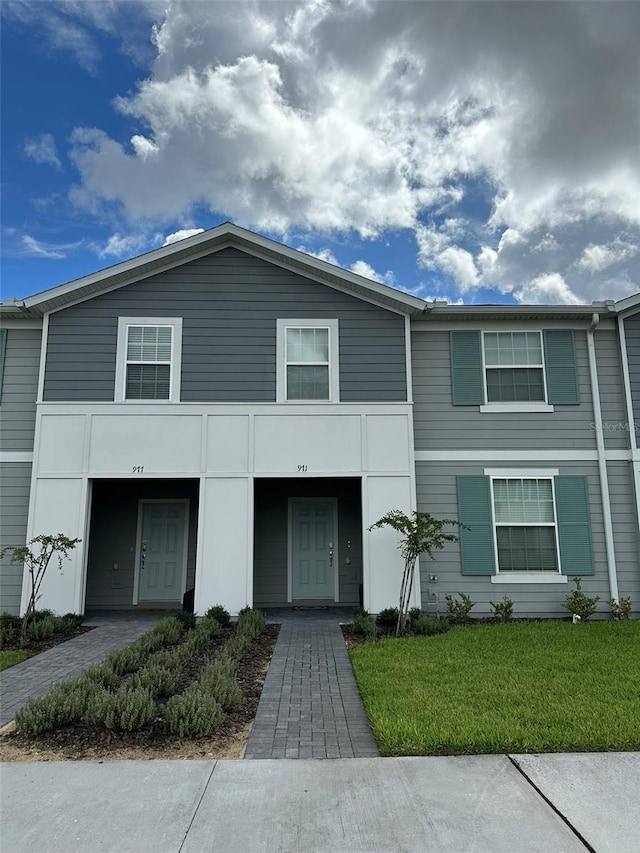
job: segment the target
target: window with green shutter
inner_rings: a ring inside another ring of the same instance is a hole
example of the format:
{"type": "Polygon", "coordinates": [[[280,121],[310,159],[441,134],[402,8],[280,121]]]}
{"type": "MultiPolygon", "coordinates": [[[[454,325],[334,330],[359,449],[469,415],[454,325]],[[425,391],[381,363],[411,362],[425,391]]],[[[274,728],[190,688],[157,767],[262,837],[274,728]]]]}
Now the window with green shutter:
{"type": "Polygon", "coordinates": [[[495,575],[495,565],[493,523],[489,476],[457,476],[458,520],[465,526],[460,529],[461,566],[462,575],[495,575]]]}

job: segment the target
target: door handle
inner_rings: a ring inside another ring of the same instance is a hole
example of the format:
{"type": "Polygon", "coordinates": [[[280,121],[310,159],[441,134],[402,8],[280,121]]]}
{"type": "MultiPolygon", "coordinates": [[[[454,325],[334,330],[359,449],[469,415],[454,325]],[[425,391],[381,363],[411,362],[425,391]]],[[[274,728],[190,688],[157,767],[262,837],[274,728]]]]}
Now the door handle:
{"type": "Polygon", "coordinates": [[[145,541],[144,540],[141,544],[141,570],[145,570],[145,563],[147,546],[147,542],[145,541]]]}
{"type": "Polygon", "coordinates": [[[329,550],[330,565],[332,566],[333,564],[333,550],[329,550]]]}

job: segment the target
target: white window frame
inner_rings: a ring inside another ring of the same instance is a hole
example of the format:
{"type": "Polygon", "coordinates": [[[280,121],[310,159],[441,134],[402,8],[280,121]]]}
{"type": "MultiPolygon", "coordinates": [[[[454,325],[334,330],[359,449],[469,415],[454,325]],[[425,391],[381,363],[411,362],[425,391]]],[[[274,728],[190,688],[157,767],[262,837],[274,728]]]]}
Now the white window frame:
{"type": "Polygon", "coordinates": [[[276,402],[281,403],[308,405],[315,405],[339,402],[339,321],[335,319],[277,319],[277,360],[276,383],[276,402]],[[329,398],[324,400],[287,400],[287,389],[286,333],[288,328],[306,328],[327,329],[329,344],[329,398]]]}
{"type": "Polygon", "coordinates": [[[483,390],[485,403],[479,407],[481,412],[501,413],[518,412],[526,413],[553,412],[555,408],[547,402],[548,396],[545,361],[544,344],[544,337],[540,329],[491,329],[482,331],[481,338],[481,349],[483,384],[483,390]],[[544,400],[529,402],[489,402],[487,387],[487,369],[498,367],[494,365],[487,366],[485,352],[485,334],[504,334],[522,333],[534,333],[539,334],[542,358],[542,365],[502,365],[506,368],[525,369],[532,368],[542,368],[544,400]]]}
{"type": "Polygon", "coordinates": [[[567,583],[568,579],[562,572],[559,543],[557,516],[557,509],[554,478],[559,474],[559,469],[541,469],[525,468],[523,469],[484,469],[484,474],[490,478],[490,491],[494,553],[496,574],[491,576],[490,581],[497,584],[530,584],[535,583],[544,584],[567,583]],[[524,572],[500,571],[498,555],[497,532],[498,526],[553,526],[555,532],[557,572],[543,571],[530,571],[524,572]],[[551,482],[554,521],[542,525],[538,522],[511,524],[497,522],[495,511],[494,480],[525,479],[547,480],[551,482]]]}
{"type": "Polygon", "coordinates": [[[114,402],[125,402],[132,405],[143,404],[167,404],[180,402],[181,361],[182,349],[182,318],[168,317],[118,317],[118,324],[115,387],[114,402]],[[126,399],[127,349],[128,329],[133,326],[154,327],[163,326],[172,328],[172,356],[170,366],[169,399],[155,400],[126,399]]]}

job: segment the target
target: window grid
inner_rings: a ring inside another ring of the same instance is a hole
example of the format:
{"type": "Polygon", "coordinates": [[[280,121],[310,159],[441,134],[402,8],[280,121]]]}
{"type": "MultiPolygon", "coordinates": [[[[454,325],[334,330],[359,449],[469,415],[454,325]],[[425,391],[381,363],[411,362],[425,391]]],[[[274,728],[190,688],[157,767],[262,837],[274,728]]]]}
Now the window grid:
{"type": "Polygon", "coordinates": [[[533,332],[483,332],[483,354],[485,389],[485,398],[488,403],[513,403],[546,402],[545,375],[541,331],[533,332]]]}
{"type": "Polygon", "coordinates": [[[127,329],[126,346],[126,360],[125,399],[158,400],[170,400],[172,354],[173,346],[173,326],[129,325],[127,329]]]}
{"type": "Polygon", "coordinates": [[[495,477],[491,480],[495,536],[495,542],[498,572],[559,572],[559,562],[553,484],[552,478],[505,478],[495,477]]]}
{"type": "Polygon", "coordinates": [[[285,356],[286,400],[330,400],[330,331],[328,327],[285,327],[285,356]]]}

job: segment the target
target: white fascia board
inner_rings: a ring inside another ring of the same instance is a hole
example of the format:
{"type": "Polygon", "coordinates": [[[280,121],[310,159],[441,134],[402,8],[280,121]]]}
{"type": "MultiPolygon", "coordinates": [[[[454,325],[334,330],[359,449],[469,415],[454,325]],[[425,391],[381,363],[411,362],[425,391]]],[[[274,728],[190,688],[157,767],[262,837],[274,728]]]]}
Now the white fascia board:
{"type": "MultiPolygon", "coordinates": [[[[415,450],[415,462],[477,463],[494,462],[500,463],[523,462],[529,463],[558,462],[598,462],[597,450],[585,450],[562,449],[528,450],[523,449],[471,450],[441,449],[429,451],[415,450]]],[[[607,461],[631,461],[632,455],[631,450],[607,450],[606,455],[607,461]]]]}

